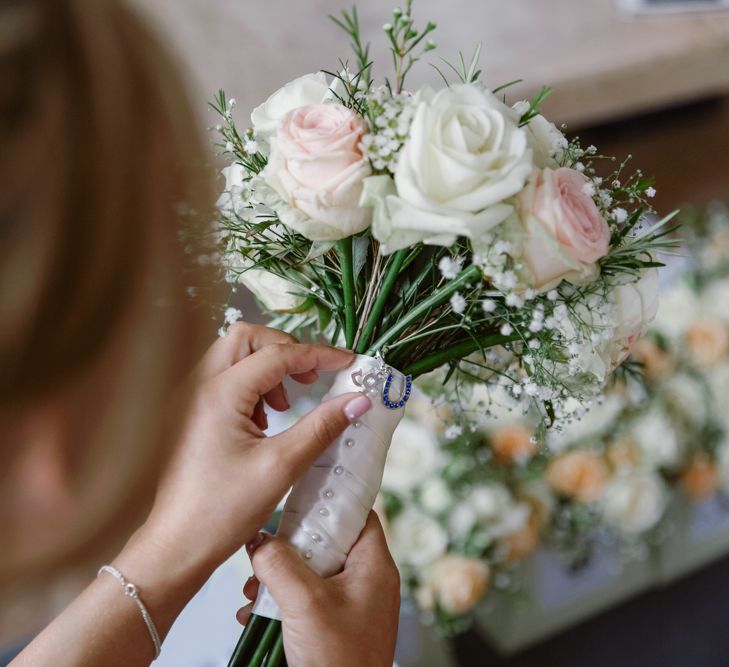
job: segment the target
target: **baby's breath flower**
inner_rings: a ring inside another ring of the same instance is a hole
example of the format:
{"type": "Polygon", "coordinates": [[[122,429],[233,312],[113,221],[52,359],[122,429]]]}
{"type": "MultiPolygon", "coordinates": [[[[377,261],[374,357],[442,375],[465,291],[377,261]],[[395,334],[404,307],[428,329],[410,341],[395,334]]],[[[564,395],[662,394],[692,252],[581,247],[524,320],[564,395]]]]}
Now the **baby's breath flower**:
{"type": "Polygon", "coordinates": [[[465,311],[467,304],[466,300],[460,293],[456,292],[450,299],[450,303],[451,307],[456,314],[461,314],[465,311]]]}
{"type": "Polygon", "coordinates": [[[497,307],[497,302],[492,299],[484,299],[481,303],[482,308],[485,314],[491,313],[495,311],[497,307]]]}
{"type": "Polygon", "coordinates": [[[450,280],[455,278],[460,272],[463,266],[464,258],[460,257],[443,257],[439,262],[438,267],[443,277],[450,280]]]}
{"type": "Polygon", "coordinates": [[[224,314],[224,322],[227,324],[232,324],[242,319],[243,315],[241,310],[234,307],[228,307],[224,314]]]}

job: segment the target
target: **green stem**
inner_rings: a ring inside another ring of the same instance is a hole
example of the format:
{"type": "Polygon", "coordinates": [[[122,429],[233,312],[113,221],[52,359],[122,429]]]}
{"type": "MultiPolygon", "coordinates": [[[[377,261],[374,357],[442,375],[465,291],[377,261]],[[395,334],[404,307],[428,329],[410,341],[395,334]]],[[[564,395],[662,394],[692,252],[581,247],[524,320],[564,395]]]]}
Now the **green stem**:
{"type": "Polygon", "coordinates": [[[366,350],[370,340],[379,321],[384,306],[398,276],[409,251],[404,249],[395,253],[389,265],[378,294],[372,308],[364,328],[357,343],[356,352],[361,354],[366,350]]]}
{"type": "Polygon", "coordinates": [[[365,353],[372,356],[381,349],[414,322],[426,314],[432,309],[442,304],[449,299],[451,295],[464,285],[476,279],[481,279],[481,270],[477,265],[473,265],[463,271],[456,277],[419,304],[400,320],[381,335],[370,347],[365,353]]]}
{"type": "Polygon", "coordinates": [[[247,666],[245,667],[262,667],[264,660],[269,652],[273,647],[281,632],[281,621],[272,620],[266,628],[247,666]]]}
{"type": "Polygon", "coordinates": [[[228,663],[228,667],[247,667],[251,652],[255,649],[256,643],[271,621],[271,619],[253,614],[252,614],[242,633],[240,638],[228,663]]]}
{"type": "Polygon", "coordinates": [[[479,350],[483,350],[494,346],[503,344],[511,341],[518,340],[518,336],[512,334],[507,336],[499,334],[489,334],[478,338],[468,339],[448,347],[440,351],[416,361],[404,369],[403,372],[414,377],[424,374],[457,359],[461,359],[479,350]]]}
{"type": "Polygon", "coordinates": [[[346,238],[337,242],[337,247],[341,265],[343,295],[344,297],[344,328],[346,345],[347,349],[352,349],[354,342],[356,317],[354,284],[352,244],[352,238],[346,238]]]}
{"type": "Polygon", "coordinates": [[[268,655],[262,667],[281,667],[285,659],[283,640],[283,633],[281,630],[271,651],[268,655]]]}

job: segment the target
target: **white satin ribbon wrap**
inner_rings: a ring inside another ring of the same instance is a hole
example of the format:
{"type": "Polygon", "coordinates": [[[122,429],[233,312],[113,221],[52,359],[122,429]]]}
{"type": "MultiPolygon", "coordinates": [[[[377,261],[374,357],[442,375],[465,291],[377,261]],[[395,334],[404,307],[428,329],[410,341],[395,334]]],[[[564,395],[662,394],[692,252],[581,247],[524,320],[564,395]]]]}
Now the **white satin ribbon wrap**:
{"type": "MultiPolygon", "coordinates": [[[[348,553],[362,530],[380,488],[388,450],[393,434],[403,415],[404,409],[389,409],[383,404],[382,391],[384,379],[381,359],[357,354],[352,365],[338,372],[324,400],[355,391],[367,392],[374,405],[361,419],[355,422],[326,450],[293,488],[285,504],[277,534],[295,547],[310,566],[323,577],[334,575],[342,570],[348,553]]],[[[266,589],[262,584],[253,611],[256,615],[281,620],[280,610],[266,589]]],[[[405,379],[399,371],[391,370],[393,377],[391,396],[393,401],[403,394],[405,379]]]]}

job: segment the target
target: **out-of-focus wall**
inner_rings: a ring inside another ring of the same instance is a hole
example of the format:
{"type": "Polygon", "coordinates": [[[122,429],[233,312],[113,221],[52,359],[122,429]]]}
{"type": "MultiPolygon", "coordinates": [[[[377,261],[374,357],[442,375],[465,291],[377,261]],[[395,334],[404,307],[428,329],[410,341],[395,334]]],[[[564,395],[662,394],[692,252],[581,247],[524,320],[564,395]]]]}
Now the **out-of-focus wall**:
{"type": "MultiPolygon", "coordinates": [[[[425,59],[437,63],[439,55],[455,61],[459,48],[469,54],[478,42],[483,44],[482,63],[488,83],[494,86],[520,77],[526,82],[513,92],[525,96],[547,83],[557,89],[544,107],[557,122],[568,121],[572,127],[585,126],[699,97],[710,91],[729,88],[729,13],[663,17],[641,17],[629,22],[619,16],[611,0],[415,0],[415,16],[422,25],[429,19],[439,24],[434,37],[440,48],[425,59]]],[[[201,104],[222,86],[239,100],[241,111],[247,111],[281,84],[305,72],[336,68],[338,57],[350,57],[346,36],[325,18],[351,4],[347,0],[132,0],[161,26],[191,69],[201,104]]],[[[373,54],[381,77],[391,64],[382,28],[394,5],[393,0],[368,0],[358,3],[363,35],[373,42],[373,54]]],[[[437,74],[426,65],[413,72],[412,86],[427,80],[438,82],[437,74]]]]}

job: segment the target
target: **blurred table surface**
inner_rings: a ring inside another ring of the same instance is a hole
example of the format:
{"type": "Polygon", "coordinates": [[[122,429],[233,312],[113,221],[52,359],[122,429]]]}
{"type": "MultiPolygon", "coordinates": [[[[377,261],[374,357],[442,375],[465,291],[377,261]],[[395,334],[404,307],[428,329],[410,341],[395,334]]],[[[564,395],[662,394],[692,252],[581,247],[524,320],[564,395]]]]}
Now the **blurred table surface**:
{"type": "MultiPolygon", "coordinates": [[[[469,54],[477,43],[483,43],[482,63],[486,80],[493,86],[520,78],[525,82],[513,89],[512,96],[527,97],[545,83],[556,89],[543,108],[554,120],[568,123],[571,129],[599,124],[643,112],[691,101],[729,90],[729,12],[720,12],[628,18],[619,14],[613,0],[448,0],[415,0],[415,19],[436,21],[439,26],[434,35],[440,50],[426,56],[425,62],[438,62],[438,55],[455,61],[459,49],[469,54]]],[[[270,0],[263,2],[232,0],[156,0],[152,3],[132,0],[155,18],[189,67],[202,100],[209,99],[220,85],[238,98],[242,114],[283,83],[305,72],[336,68],[338,57],[349,57],[346,38],[325,17],[350,5],[350,0],[270,0]]],[[[393,0],[370,0],[358,3],[363,35],[373,41],[373,54],[380,76],[386,75],[390,62],[381,26],[388,20],[393,0]]],[[[439,79],[426,63],[414,71],[410,86],[439,79]]]]}

